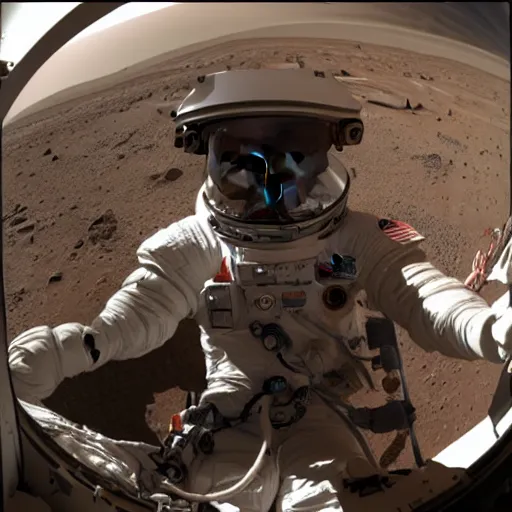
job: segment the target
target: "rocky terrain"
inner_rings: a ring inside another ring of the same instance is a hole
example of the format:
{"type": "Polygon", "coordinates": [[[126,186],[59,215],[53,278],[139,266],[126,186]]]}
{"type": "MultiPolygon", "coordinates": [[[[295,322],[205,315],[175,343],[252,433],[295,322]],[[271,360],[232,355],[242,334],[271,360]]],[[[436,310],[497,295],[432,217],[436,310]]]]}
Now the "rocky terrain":
{"type": "MultiPolygon", "coordinates": [[[[203,174],[203,161],[173,148],[173,124],[169,114],[188,93],[198,75],[226,69],[272,67],[304,67],[335,72],[364,106],[365,140],[359,147],[346,149],[341,156],[353,179],[350,206],[406,221],[427,237],[425,247],[432,261],[442,270],[465,279],[477,248],[487,248],[486,228],[500,226],[508,214],[510,83],[447,59],[422,56],[398,49],[329,40],[264,39],[229,43],[158,65],[130,81],[52,108],[10,124],[4,134],[4,211],[6,284],[9,338],[33,326],[74,321],[89,323],[137,264],[135,250],[146,237],[191,212],[203,174]]],[[[176,335],[164,347],[138,360],[112,363],[95,372],[65,382],[46,404],[70,418],[117,438],[155,440],[147,422],[157,431],[183,404],[183,389],[202,389],[204,371],[195,322],[183,321],[176,335]]],[[[400,336],[411,392],[418,411],[417,431],[425,456],[433,456],[484,416],[501,368],[485,363],[467,363],[421,352],[402,331],[400,336]]],[[[412,463],[409,449],[399,462],[412,463]]],[[[490,288],[485,295],[492,299],[499,290],[490,288]]]]}

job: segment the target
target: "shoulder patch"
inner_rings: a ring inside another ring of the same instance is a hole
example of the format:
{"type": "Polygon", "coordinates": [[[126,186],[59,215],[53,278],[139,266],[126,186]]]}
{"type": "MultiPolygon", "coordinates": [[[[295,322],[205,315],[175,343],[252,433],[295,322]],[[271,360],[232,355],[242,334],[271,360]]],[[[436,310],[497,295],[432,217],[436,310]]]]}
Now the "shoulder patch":
{"type": "Polygon", "coordinates": [[[393,241],[403,244],[408,244],[425,240],[425,237],[419,233],[411,226],[404,222],[388,219],[380,219],[378,222],[379,229],[393,241]]]}

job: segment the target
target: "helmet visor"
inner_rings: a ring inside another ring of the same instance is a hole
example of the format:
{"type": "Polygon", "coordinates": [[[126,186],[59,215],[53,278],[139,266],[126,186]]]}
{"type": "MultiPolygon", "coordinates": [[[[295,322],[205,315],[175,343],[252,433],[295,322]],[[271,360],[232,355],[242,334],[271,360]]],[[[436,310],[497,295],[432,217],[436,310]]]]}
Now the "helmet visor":
{"type": "Polygon", "coordinates": [[[208,177],[206,190],[211,206],[220,213],[243,221],[286,224],[314,218],[322,213],[336,202],[343,193],[346,183],[345,170],[340,162],[332,158],[328,151],[332,144],[331,127],[328,123],[317,120],[284,118],[256,118],[224,122],[210,131],[207,164],[208,177]]]}

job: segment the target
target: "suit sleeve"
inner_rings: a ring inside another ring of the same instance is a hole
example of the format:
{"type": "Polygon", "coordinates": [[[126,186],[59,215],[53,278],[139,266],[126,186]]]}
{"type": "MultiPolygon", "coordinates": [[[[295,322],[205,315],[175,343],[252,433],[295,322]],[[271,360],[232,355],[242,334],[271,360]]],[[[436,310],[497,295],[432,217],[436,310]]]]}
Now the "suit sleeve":
{"type": "Polygon", "coordinates": [[[343,236],[347,237],[359,262],[360,274],[359,278],[372,306],[406,329],[414,342],[428,352],[437,351],[449,357],[471,360],[484,359],[498,363],[502,362],[497,346],[491,331],[496,318],[488,304],[479,295],[468,289],[459,280],[445,275],[428,262],[424,252],[416,245],[403,245],[388,238],[378,227],[378,219],[370,214],[349,212],[345,231],[342,227],[343,236]]]}
{"type": "Polygon", "coordinates": [[[96,347],[100,352],[99,364],[111,360],[120,360],[139,357],[161,346],[174,334],[179,323],[184,318],[195,315],[198,305],[199,296],[205,281],[213,276],[220,267],[221,261],[221,253],[218,241],[204,221],[195,215],[184,219],[157,233],[143,243],[137,251],[140,268],[130,275],[123,284],[121,289],[110,298],[104,309],[91,324],[91,329],[97,333],[98,342],[96,347]]]}
{"type": "Polygon", "coordinates": [[[163,345],[175,332],[180,321],[186,317],[194,315],[198,307],[198,300],[205,281],[215,274],[221,263],[221,250],[218,241],[206,223],[197,216],[190,216],[157,233],[142,244],[137,252],[140,267],[127,278],[120,289],[110,298],[97,318],[88,327],[78,323],[66,323],[53,328],[40,325],[21,334],[9,344],[9,363],[15,388],[19,397],[43,399],[50,395],[64,378],[75,376],[82,372],[95,370],[111,360],[121,360],[139,357],[163,345]]]}

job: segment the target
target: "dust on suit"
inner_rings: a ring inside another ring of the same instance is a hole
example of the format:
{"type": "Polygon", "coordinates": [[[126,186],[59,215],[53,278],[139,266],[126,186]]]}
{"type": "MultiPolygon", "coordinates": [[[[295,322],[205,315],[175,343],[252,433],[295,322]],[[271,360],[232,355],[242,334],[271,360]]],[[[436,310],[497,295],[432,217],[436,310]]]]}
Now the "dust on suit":
{"type": "MultiPolygon", "coordinates": [[[[282,244],[280,250],[243,250],[228,246],[215,233],[201,210],[194,215],[180,220],[146,240],[137,251],[140,268],[130,275],[89,327],[74,322],[53,328],[39,326],[20,335],[9,347],[9,360],[16,392],[23,399],[41,399],[49,396],[64,378],[95,369],[110,361],[139,357],[155,349],[173,336],[179,322],[186,317],[196,317],[201,328],[201,343],[205,355],[208,384],[200,402],[214,404],[224,417],[236,417],[269,377],[280,375],[288,379],[292,388],[300,385],[298,374],[290,370],[253,333],[254,321],[278,323],[293,342],[285,352],[286,363],[315,379],[344,365],[344,355],[326,333],[357,338],[356,293],[365,289],[369,303],[403,327],[421,348],[461,359],[502,362],[491,331],[495,316],[484,300],[455,279],[447,277],[427,262],[417,245],[403,245],[388,238],[379,227],[376,216],[349,210],[336,231],[322,240],[312,237],[282,244]],[[355,262],[356,272],[342,283],[347,296],[342,308],[334,311],[323,302],[324,287],[315,278],[315,268],[333,254],[348,256],[355,262]],[[264,268],[273,270],[272,287],[258,286],[249,277],[264,268]],[[224,295],[210,293],[224,261],[224,295]],[[290,272],[297,276],[293,288],[288,289],[290,272]]],[[[250,487],[229,502],[242,511],[267,511],[275,500],[278,510],[342,510],[342,475],[367,476],[373,472],[365,455],[339,417],[320,401],[313,398],[304,416],[290,426],[276,431],[274,450],[260,474],[250,487]]],[[[216,434],[214,454],[196,458],[189,469],[188,489],[200,493],[222,490],[240,479],[253,463],[262,441],[256,412],[242,425],[216,434]]]]}

